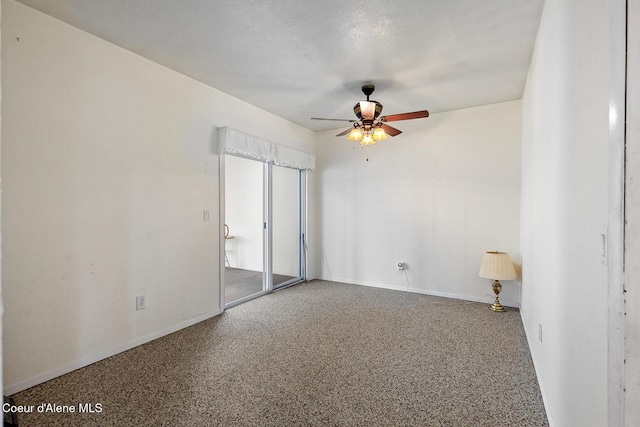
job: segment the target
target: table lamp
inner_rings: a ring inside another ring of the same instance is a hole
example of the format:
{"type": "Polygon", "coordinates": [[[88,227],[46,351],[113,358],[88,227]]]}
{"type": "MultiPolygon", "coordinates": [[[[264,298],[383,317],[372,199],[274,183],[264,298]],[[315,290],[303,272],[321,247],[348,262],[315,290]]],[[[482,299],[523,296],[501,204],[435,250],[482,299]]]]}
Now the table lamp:
{"type": "Polygon", "coordinates": [[[513,280],[517,278],[516,272],[512,262],[508,254],[504,252],[486,252],[483,259],[478,276],[485,278],[494,280],[493,287],[495,295],[495,301],[490,307],[491,310],[495,312],[504,312],[505,309],[500,302],[498,296],[502,287],[499,280],[513,280]]]}

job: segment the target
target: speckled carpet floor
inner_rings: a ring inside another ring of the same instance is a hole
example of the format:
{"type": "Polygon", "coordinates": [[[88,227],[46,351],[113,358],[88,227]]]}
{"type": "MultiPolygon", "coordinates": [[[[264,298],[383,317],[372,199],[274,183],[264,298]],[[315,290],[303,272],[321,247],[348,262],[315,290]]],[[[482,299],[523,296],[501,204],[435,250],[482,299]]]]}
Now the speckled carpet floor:
{"type": "Polygon", "coordinates": [[[482,304],[416,294],[320,281],[313,281],[276,292],[228,310],[221,315],[14,395],[19,405],[38,405],[42,402],[76,406],[81,403],[101,404],[101,413],[45,413],[23,414],[19,420],[21,426],[72,425],[87,426],[506,426],[548,426],[518,309],[496,314],[482,304]]]}

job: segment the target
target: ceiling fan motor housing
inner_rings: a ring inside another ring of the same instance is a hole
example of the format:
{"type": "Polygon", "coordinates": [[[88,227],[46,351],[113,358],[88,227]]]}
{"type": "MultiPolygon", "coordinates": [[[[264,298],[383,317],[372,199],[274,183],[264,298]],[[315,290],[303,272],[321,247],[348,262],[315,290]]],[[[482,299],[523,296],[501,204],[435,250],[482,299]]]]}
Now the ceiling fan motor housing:
{"type": "Polygon", "coordinates": [[[368,120],[372,120],[377,119],[381,112],[383,108],[382,104],[376,101],[360,101],[355,105],[353,109],[356,116],[361,120],[365,119],[368,120]]]}

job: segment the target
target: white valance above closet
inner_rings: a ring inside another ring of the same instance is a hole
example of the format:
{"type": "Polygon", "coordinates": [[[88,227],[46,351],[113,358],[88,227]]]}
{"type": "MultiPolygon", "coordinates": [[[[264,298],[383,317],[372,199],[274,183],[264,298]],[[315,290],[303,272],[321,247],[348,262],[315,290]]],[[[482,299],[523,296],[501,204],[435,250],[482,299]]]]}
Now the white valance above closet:
{"type": "Polygon", "coordinates": [[[251,135],[229,127],[219,127],[217,135],[218,137],[218,154],[234,154],[266,162],[272,162],[274,165],[306,170],[314,170],[315,166],[315,156],[251,135]]]}

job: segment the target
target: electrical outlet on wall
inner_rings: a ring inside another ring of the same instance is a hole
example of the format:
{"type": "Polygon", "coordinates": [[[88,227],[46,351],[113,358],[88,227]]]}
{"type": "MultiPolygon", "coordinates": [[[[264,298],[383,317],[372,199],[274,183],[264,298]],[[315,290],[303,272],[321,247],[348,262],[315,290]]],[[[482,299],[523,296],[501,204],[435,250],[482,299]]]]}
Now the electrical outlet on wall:
{"type": "Polygon", "coordinates": [[[146,296],[144,295],[140,295],[142,296],[136,296],[136,310],[140,310],[146,308],[146,296]]]}

